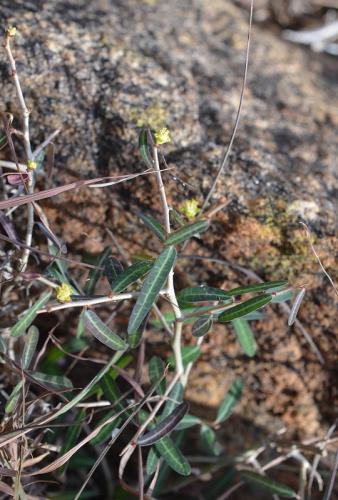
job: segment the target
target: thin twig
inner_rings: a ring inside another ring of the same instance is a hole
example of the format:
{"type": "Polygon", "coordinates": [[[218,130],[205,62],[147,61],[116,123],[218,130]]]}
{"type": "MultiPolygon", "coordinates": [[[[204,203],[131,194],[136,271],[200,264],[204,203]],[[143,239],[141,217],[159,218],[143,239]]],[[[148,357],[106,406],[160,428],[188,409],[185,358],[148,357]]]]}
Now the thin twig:
{"type": "Polygon", "coordinates": [[[314,246],[311,240],[311,233],[309,228],[304,222],[300,222],[304,227],[307,238],[309,242],[310,247],[320,266],[323,272],[328,279],[333,288],[335,293],[338,298],[338,290],[330,275],[329,274],[322,263],[320,258],[314,247],[314,246]]]}
{"type": "Polygon", "coordinates": [[[201,210],[201,214],[205,210],[208,204],[210,199],[213,195],[220,177],[222,175],[223,171],[227,164],[232,148],[233,144],[237,131],[240,119],[241,112],[243,103],[248,71],[249,56],[250,48],[252,25],[253,14],[254,0],[251,0],[250,11],[248,34],[247,40],[246,55],[244,71],[242,86],[241,91],[239,104],[236,117],[234,126],[230,140],[229,144],[226,151],[213,183],[205,199],[201,210]]]}
{"type": "Polygon", "coordinates": [[[139,295],[135,292],[126,293],[117,295],[111,295],[89,299],[78,300],[54,305],[48,306],[38,311],[38,314],[47,313],[59,310],[72,308],[77,307],[87,307],[95,305],[113,302],[117,302],[134,298],[139,295]]]}
{"type": "MultiPolygon", "coordinates": [[[[23,120],[23,141],[27,160],[32,160],[32,153],[30,140],[29,119],[30,112],[27,107],[23,94],[19,78],[17,73],[15,60],[12,53],[10,45],[10,41],[13,37],[8,29],[5,36],[4,46],[9,62],[11,70],[11,73],[15,87],[23,120]]],[[[31,203],[27,207],[27,223],[25,243],[26,243],[26,247],[23,252],[21,263],[21,271],[25,271],[27,266],[30,253],[30,248],[32,241],[32,236],[34,224],[34,209],[31,203]]],[[[28,194],[32,194],[34,189],[34,182],[33,173],[30,174],[28,181],[28,194]]]]}

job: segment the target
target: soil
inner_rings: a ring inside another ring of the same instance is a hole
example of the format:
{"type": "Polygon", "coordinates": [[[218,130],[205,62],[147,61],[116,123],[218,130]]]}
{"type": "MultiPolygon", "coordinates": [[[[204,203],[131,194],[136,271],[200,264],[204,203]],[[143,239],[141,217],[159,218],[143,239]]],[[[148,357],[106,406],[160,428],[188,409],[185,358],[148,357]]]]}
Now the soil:
{"type": "MultiPolygon", "coordinates": [[[[336,343],[337,339],[337,297],[314,257],[299,221],[306,220],[311,229],[315,248],[332,279],[338,282],[337,207],[338,182],[337,169],[338,96],[337,85],[338,59],[282,40],[281,27],[303,27],[323,20],[324,9],[314,2],[298,2],[305,10],[299,13],[275,7],[283,2],[260,1],[255,14],[248,80],[241,120],[229,164],[220,181],[213,203],[226,200],[229,204],[215,216],[210,230],[202,240],[192,242],[184,253],[229,260],[269,280],[286,278],[294,285],[306,284],[307,292],[299,317],[326,361],[322,366],[299,329],[287,327],[287,317],[278,306],[269,307],[266,319],[253,324],[259,350],[251,361],[241,353],[230,326],[216,326],[202,347],[203,354],[193,371],[187,397],[201,413],[212,415],[235,376],[243,377],[246,389],[230,426],[243,417],[253,426],[274,433],[284,426],[291,435],[304,437],[323,434],[335,417],[334,405],[338,403],[336,343]]],[[[139,172],[144,169],[137,148],[138,127],[168,125],[174,139],[172,144],[163,148],[173,175],[190,184],[185,185],[165,174],[170,203],[175,206],[191,196],[202,202],[215,175],[233,127],[242,81],[248,22],[248,2],[220,0],[199,1],[121,0],[24,1],[2,0],[2,15],[7,25],[16,25],[15,58],[31,113],[32,140],[36,146],[52,131],[61,127],[61,133],[55,141],[56,155],[53,186],[79,179],[139,172]]],[[[160,247],[139,223],[135,212],[140,209],[155,215],[160,205],[154,179],[148,176],[112,188],[75,190],[41,203],[55,231],[67,244],[70,254],[95,254],[109,244],[108,227],[130,255],[144,250],[155,255],[160,247]]],[[[192,260],[180,260],[176,273],[179,287],[205,283],[228,288],[253,281],[231,266],[192,260]]],[[[2,81],[1,109],[17,113],[17,103],[3,51],[0,56],[0,70],[2,81]]],[[[148,342],[154,352],[163,345],[149,335],[148,342]]],[[[186,343],[193,342],[189,330],[185,331],[186,343]]],[[[47,179],[41,178],[39,188],[47,187],[47,179]]]]}

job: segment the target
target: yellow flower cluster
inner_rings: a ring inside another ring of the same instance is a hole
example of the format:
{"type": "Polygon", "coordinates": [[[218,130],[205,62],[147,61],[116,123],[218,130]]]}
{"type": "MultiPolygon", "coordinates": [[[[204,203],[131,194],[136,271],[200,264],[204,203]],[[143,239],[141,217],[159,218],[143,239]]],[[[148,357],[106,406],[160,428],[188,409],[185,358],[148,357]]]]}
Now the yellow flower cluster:
{"type": "Polygon", "coordinates": [[[56,290],[56,297],[59,302],[70,302],[71,300],[71,296],[73,292],[72,287],[66,283],[62,283],[56,290]]]}
{"type": "Polygon", "coordinates": [[[160,145],[171,142],[171,138],[169,130],[166,128],[164,127],[154,132],[154,136],[156,145],[160,145]]]}
{"type": "Polygon", "coordinates": [[[33,160],[28,160],[27,162],[27,166],[28,170],[30,170],[31,171],[36,169],[37,167],[37,162],[36,162],[33,160]]]}
{"type": "Polygon", "coordinates": [[[17,30],[17,28],[13,26],[9,26],[6,30],[6,35],[10,37],[15,37],[17,30]]]}
{"type": "Polygon", "coordinates": [[[180,205],[180,212],[186,216],[188,220],[194,220],[197,215],[200,211],[200,209],[198,205],[198,201],[195,199],[189,199],[185,201],[180,205]]]}

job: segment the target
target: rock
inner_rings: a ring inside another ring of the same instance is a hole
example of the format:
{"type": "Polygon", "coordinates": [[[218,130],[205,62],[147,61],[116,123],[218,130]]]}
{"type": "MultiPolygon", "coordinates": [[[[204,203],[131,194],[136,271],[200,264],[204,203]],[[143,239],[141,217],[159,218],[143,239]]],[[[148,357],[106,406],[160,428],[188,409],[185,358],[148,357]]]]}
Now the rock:
{"type": "MultiPolygon", "coordinates": [[[[192,387],[188,394],[193,402],[216,407],[235,374],[245,377],[246,389],[239,411],[248,415],[253,422],[274,431],[279,423],[302,435],[314,434],[332,423],[334,388],[334,348],[337,335],[335,296],[313,255],[298,219],[305,216],[311,224],[317,251],[332,278],[337,281],[337,160],[338,99],[336,83],[338,60],[288,43],[266,25],[254,25],[247,86],[240,125],[228,166],[221,179],[213,202],[225,197],[230,203],[216,217],[209,235],[200,243],[192,242],[185,252],[229,259],[258,273],[265,279],[289,278],[292,284],[306,284],[310,291],[300,312],[300,318],[323,354],[326,364],[321,366],[300,332],[286,327],[286,317],[275,307],[270,309],[267,320],[254,326],[259,347],[258,355],[249,363],[240,352],[229,327],[220,327],[205,342],[203,360],[192,374],[192,387]],[[208,384],[215,376],[221,383],[208,384]]],[[[230,137],[237,110],[242,81],[248,22],[248,9],[224,0],[197,1],[123,0],[72,1],[64,2],[2,0],[2,14],[8,25],[16,25],[15,56],[25,95],[31,111],[32,140],[35,146],[57,127],[63,129],[56,141],[56,163],[53,185],[60,185],[73,179],[141,172],[144,168],[137,149],[138,127],[168,125],[175,142],[163,149],[173,175],[190,184],[185,186],[165,174],[170,203],[177,205],[189,196],[202,201],[210,186],[230,137]]],[[[157,242],[138,223],[135,211],[140,208],[156,213],[160,205],[154,178],[149,176],[115,187],[95,190],[84,188],[41,202],[56,233],[63,238],[73,253],[97,253],[110,241],[105,228],[112,229],[130,254],[144,249],[151,253],[158,250],[157,242]]],[[[206,262],[203,268],[187,261],[179,265],[178,278],[180,285],[202,283],[230,287],[243,282],[243,276],[226,267],[206,262]],[[188,279],[184,277],[183,268],[191,274],[188,279]]],[[[0,69],[3,82],[1,101],[1,111],[17,112],[17,103],[5,56],[2,51],[0,69]]],[[[39,187],[44,188],[47,182],[41,177],[39,187]]]]}

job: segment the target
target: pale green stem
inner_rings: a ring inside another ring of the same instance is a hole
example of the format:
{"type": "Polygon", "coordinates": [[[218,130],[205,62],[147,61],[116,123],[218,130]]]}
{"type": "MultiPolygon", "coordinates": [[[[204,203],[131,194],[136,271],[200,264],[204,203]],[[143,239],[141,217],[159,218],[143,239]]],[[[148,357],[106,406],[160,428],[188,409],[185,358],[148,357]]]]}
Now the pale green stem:
{"type": "MultiPolygon", "coordinates": [[[[182,336],[182,322],[180,321],[182,314],[177,301],[174,286],[174,268],[172,268],[168,276],[167,289],[167,295],[174,312],[176,320],[174,336],[172,346],[175,358],[176,372],[183,382],[184,367],[183,366],[181,350],[182,336]]],[[[153,154],[155,170],[155,174],[157,179],[163,210],[165,231],[169,234],[171,230],[170,225],[170,210],[167,201],[166,194],[162,179],[158,156],[158,149],[155,145],[153,148],[153,154]]]]}

